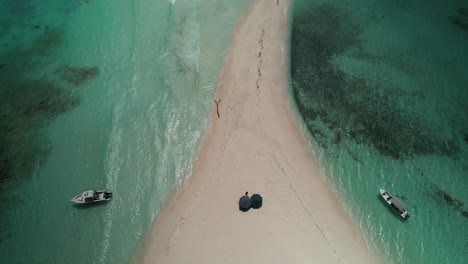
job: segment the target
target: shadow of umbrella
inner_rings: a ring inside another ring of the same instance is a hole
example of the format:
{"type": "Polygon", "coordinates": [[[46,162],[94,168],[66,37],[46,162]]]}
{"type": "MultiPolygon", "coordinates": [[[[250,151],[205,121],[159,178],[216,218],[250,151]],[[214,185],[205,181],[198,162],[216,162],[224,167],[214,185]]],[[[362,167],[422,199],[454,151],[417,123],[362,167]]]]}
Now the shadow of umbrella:
{"type": "Polygon", "coordinates": [[[261,195],[257,194],[255,194],[251,196],[250,201],[251,199],[251,204],[252,208],[257,209],[261,207],[262,207],[262,200],[263,200],[261,195]]]}
{"type": "Polygon", "coordinates": [[[239,210],[243,211],[244,212],[248,211],[251,207],[251,200],[247,195],[243,195],[245,196],[240,197],[239,202],[239,210]]]}

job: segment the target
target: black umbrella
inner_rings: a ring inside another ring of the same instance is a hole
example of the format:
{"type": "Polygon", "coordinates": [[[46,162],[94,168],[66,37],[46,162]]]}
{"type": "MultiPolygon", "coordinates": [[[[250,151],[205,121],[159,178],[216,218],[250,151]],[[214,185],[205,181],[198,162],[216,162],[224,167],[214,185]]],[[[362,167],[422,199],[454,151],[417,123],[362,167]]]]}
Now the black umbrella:
{"type": "Polygon", "coordinates": [[[251,207],[251,200],[247,195],[243,195],[245,196],[240,197],[239,202],[239,209],[242,211],[248,211],[251,207]]]}
{"type": "Polygon", "coordinates": [[[258,194],[253,194],[255,195],[252,195],[250,199],[252,208],[257,209],[261,207],[262,205],[262,196],[258,194]]]}

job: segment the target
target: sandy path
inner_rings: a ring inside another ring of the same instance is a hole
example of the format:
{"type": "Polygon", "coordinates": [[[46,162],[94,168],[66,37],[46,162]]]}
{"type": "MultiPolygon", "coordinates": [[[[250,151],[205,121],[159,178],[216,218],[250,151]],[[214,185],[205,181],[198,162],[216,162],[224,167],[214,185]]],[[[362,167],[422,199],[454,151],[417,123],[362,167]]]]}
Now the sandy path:
{"type": "Polygon", "coordinates": [[[367,249],[361,235],[352,224],[333,194],[323,181],[320,170],[308,145],[297,125],[287,97],[287,65],[286,57],[287,11],[290,1],[280,1],[256,0],[239,22],[234,33],[229,54],[222,72],[215,98],[220,99],[219,110],[221,117],[217,117],[215,103],[211,108],[210,118],[192,175],[183,190],[156,222],[141,258],[143,263],[354,263],[380,263],[372,250],[367,249]],[[242,213],[238,209],[238,199],[245,192],[262,194],[264,201],[263,208],[242,213]]]}

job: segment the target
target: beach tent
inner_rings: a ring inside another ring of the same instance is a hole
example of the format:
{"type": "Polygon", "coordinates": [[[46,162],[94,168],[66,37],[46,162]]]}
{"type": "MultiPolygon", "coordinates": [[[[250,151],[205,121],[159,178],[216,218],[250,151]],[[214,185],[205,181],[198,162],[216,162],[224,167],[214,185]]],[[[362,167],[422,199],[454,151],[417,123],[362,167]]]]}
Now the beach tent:
{"type": "Polygon", "coordinates": [[[245,196],[240,197],[239,202],[239,209],[242,211],[248,211],[251,207],[251,200],[247,195],[243,195],[245,196]]]}
{"type": "Polygon", "coordinates": [[[257,209],[261,207],[262,205],[262,196],[258,194],[255,194],[251,196],[250,201],[251,199],[251,204],[252,208],[257,209]]]}

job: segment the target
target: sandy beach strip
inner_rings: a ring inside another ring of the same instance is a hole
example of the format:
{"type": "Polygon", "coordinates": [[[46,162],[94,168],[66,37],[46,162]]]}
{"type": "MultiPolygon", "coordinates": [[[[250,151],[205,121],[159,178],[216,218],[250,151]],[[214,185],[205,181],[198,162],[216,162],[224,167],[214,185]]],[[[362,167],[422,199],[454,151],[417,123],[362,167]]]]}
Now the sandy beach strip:
{"type": "Polygon", "coordinates": [[[381,259],[372,248],[367,247],[362,235],[352,223],[335,196],[324,181],[312,152],[298,125],[288,97],[287,80],[287,20],[289,1],[255,0],[236,26],[228,56],[222,71],[215,96],[216,101],[220,99],[218,119],[215,102],[210,110],[210,118],[192,172],[182,190],[156,221],[137,262],[148,263],[357,263],[382,263],[381,259]],[[247,190],[249,194],[260,193],[263,197],[263,207],[245,212],[239,211],[238,200],[247,190]]]}

